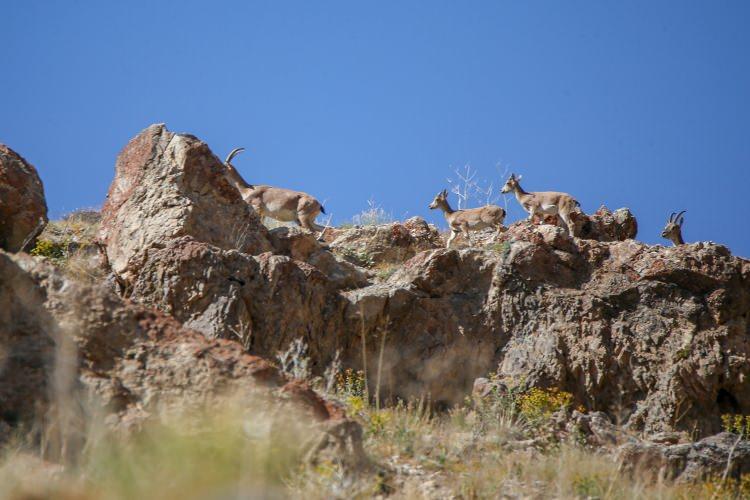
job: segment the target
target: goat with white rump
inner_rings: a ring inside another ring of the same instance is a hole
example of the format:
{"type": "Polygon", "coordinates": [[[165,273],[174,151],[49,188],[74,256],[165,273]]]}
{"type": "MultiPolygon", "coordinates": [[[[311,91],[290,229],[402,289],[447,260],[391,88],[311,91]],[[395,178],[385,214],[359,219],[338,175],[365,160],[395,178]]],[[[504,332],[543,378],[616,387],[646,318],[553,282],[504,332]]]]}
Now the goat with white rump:
{"type": "Polygon", "coordinates": [[[254,210],[262,217],[268,217],[283,222],[293,222],[313,233],[320,231],[319,238],[322,238],[325,229],[315,223],[315,219],[321,212],[325,214],[324,208],[318,200],[307,193],[264,185],[252,185],[247,183],[231,163],[232,159],[245,148],[236,148],[230,152],[225,161],[227,180],[237,188],[245,202],[251,205],[254,210]]]}
{"type": "Polygon", "coordinates": [[[503,228],[503,224],[506,213],[504,209],[495,205],[489,205],[482,207],[470,209],[453,210],[447,201],[448,193],[446,189],[436,195],[429,208],[434,209],[440,208],[444,213],[445,218],[451,231],[451,234],[447,242],[446,248],[450,248],[452,242],[459,233],[462,233],[468,242],[472,244],[469,231],[478,230],[493,227],[497,229],[498,236],[503,228]]]}
{"type": "Polygon", "coordinates": [[[666,225],[661,234],[662,237],[671,240],[674,246],[681,245],[685,243],[682,236],[681,229],[684,222],[684,214],[687,210],[684,210],[675,215],[674,211],[670,216],[666,225]]]}
{"type": "Polygon", "coordinates": [[[519,183],[521,176],[516,176],[512,173],[500,192],[507,193],[513,191],[518,202],[529,215],[528,220],[531,221],[535,215],[542,217],[545,215],[559,215],[560,219],[564,222],[570,236],[574,236],[574,223],[571,217],[572,212],[581,213],[580,207],[580,203],[567,193],[557,192],[527,192],[523,190],[519,183]]]}

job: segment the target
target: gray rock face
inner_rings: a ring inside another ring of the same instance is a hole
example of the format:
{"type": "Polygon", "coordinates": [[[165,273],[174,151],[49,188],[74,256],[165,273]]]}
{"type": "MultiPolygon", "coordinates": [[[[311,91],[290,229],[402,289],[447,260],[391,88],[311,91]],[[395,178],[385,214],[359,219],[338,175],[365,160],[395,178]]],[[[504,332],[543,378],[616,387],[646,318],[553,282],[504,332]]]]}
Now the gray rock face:
{"type": "Polygon", "coordinates": [[[102,210],[101,240],[106,244],[108,257],[113,270],[126,281],[131,281],[137,274],[150,249],[164,248],[170,240],[187,235],[226,250],[235,249],[253,255],[270,249],[267,233],[256,215],[241,198],[239,192],[227,182],[223,175],[225,167],[203,142],[192,136],[170,133],[163,124],[150,126],[129,142],[117,158],[115,178],[110,188],[107,201],[102,210]]]}
{"type": "Polygon", "coordinates": [[[626,469],[636,470],[641,474],[650,474],[652,478],[677,479],[681,481],[694,481],[713,476],[720,476],[726,473],[728,478],[736,478],[750,471],[750,440],[739,440],[737,435],[724,432],[693,443],[667,445],[644,442],[632,442],[621,446],[617,451],[618,459],[626,469]]]}
{"type": "Polygon", "coordinates": [[[7,146],[0,144],[0,248],[12,252],[22,250],[23,243],[29,238],[33,239],[36,233],[40,232],[47,220],[47,207],[42,183],[35,168],[18,154],[7,146]]]}

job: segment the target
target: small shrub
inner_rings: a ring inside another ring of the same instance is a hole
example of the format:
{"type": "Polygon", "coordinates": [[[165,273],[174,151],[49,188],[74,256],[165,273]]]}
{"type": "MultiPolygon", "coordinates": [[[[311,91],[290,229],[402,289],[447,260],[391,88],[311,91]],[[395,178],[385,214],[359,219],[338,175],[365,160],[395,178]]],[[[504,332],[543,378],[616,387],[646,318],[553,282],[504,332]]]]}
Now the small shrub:
{"type": "Polygon", "coordinates": [[[562,408],[567,408],[572,404],[573,398],[572,394],[560,390],[556,388],[544,389],[533,387],[519,397],[519,406],[521,414],[530,420],[537,420],[550,417],[556,411],[562,408]]]}
{"type": "Polygon", "coordinates": [[[363,371],[356,371],[350,368],[348,368],[337,375],[336,382],[336,395],[346,404],[348,412],[352,414],[359,414],[365,410],[368,404],[365,376],[363,371]]]}
{"type": "Polygon", "coordinates": [[[383,208],[372,199],[367,201],[368,208],[353,216],[352,220],[352,224],[356,226],[366,226],[387,224],[393,222],[394,220],[393,216],[385,211],[383,208]]]}
{"type": "Polygon", "coordinates": [[[31,255],[36,256],[49,258],[55,260],[63,260],[66,256],[66,250],[65,245],[47,240],[43,239],[39,239],[34,248],[30,251],[31,255]]]}
{"type": "Polygon", "coordinates": [[[750,415],[725,414],[721,416],[723,431],[734,433],[739,435],[746,439],[750,436],[750,415]]]}
{"type": "Polygon", "coordinates": [[[280,369],[285,375],[298,380],[307,380],[311,374],[307,352],[308,346],[300,337],[291,342],[287,351],[277,353],[277,358],[280,364],[280,369]]]}
{"type": "Polygon", "coordinates": [[[503,260],[507,257],[510,252],[511,248],[511,244],[509,241],[505,241],[501,243],[495,243],[488,246],[489,250],[502,256],[503,260]]]}
{"type": "Polygon", "coordinates": [[[347,261],[361,267],[369,268],[374,265],[374,261],[372,257],[369,253],[351,248],[346,247],[336,250],[338,254],[347,261]]]}
{"type": "Polygon", "coordinates": [[[605,479],[594,475],[578,475],[573,477],[572,486],[574,493],[580,498],[603,498],[607,490],[606,481],[605,479]]]}

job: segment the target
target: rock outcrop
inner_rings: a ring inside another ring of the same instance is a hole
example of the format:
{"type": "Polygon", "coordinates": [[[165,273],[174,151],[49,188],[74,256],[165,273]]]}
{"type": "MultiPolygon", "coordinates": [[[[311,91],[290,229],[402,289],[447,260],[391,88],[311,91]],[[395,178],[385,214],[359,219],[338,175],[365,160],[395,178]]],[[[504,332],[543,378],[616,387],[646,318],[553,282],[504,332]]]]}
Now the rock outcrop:
{"type": "Polygon", "coordinates": [[[296,338],[306,338],[317,357],[330,350],[331,356],[335,350],[335,332],[341,332],[341,320],[344,304],[333,282],[317,268],[286,256],[268,253],[252,256],[231,250],[227,251],[187,237],[171,241],[165,248],[151,252],[133,286],[132,298],[167,312],[189,327],[197,329],[210,338],[218,337],[238,340],[250,351],[273,357],[296,338]],[[317,332],[330,332],[323,336],[317,332]]]}
{"type": "Polygon", "coordinates": [[[361,265],[375,266],[385,264],[401,264],[418,253],[424,251],[444,247],[444,243],[436,228],[427,224],[421,217],[413,217],[402,223],[396,222],[388,224],[357,227],[343,230],[332,230],[333,238],[330,244],[331,250],[341,255],[354,264],[361,265]]]}
{"type": "Polygon", "coordinates": [[[0,248],[12,252],[20,251],[25,242],[33,243],[33,239],[43,228],[47,220],[47,207],[42,183],[35,168],[17,153],[5,145],[0,144],[0,248]]]}
{"type": "Polygon", "coordinates": [[[433,398],[455,402],[458,395],[470,393],[474,378],[496,369],[501,377],[527,386],[558,387],[572,393],[588,410],[602,410],[635,428],[653,432],[675,429],[697,430],[702,436],[721,430],[720,414],[749,412],[743,402],[750,400],[748,376],[750,348],[745,341],[749,332],[750,290],[750,262],[731,256],[724,246],[700,243],[671,248],[649,246],[632,241],[605,243],[566,239],[555,228],[539,230],[522,224],[509,230],[514,239],[494,250],[440,250],[423,253],[408,261],[386,284],[348,292],[352,316],[362,311],[370,332],[388,326],[386,389],[403,396],[411,384],[431,391],[433,398]]]}
{"type": "Polygon", "coordinates": [[[594,214],[581,217],[576,220],[576,235],[581,238],[590,239],[607,242],[612,241],[622,241],[635,238],[638,230],[637,221],[628,208],[621,208],[613,212],[603,205],[594,214]]]}
{"type": "Polygon", "coordinates": [[[589,238],[570,238],[562,228],[519,221],[488,245],[458,250],[443,249],[436,232],[419,219],[386,226],[338,231],[330,247],[342,254],[367,255],[368,263],[392,263],[398,270],[376,283],[367,280],[357,268],[340,261],[305,234],[283,228],[269,234],[222,180],[220,162],[195,137],[170,135],[163,126],[152,126],[134,139],[121,155],[103,223],[114,271],[128,274],[133,300],[159,309],[210,338],[237,339],[248,352],[270,358],[298,337],[308,343],[314,371],[322,372],[338,350],[345,366],[360,368],[367,362],[372,388],[379,377],[383,399],[429,396],[438,406],[457,403],[470,393],[474,379],[495,370],[508,384],[563,388],[588,410],[602,411],[633,429],[654,433],[685,429],[703,436],[720,431],[722,413],[750,413],[749,357],[750,262],[734,257],[721,245],[699,243],[672,248],[645,245],[631,239],[637,231],[635,220],[625,208],[612,213],[604,208],[585,220],[589,238]],[[231,245],[236,224],[227,222],[229,212],[252,222],[245,245],[231,245]]]}
{"type": "Polygon", "coordinates": [[[334,454],[341,460],[355,465],[365,463],[359,425],[348,420],[342,407],[322,398],[305,384],[288,380],[272,363],[246,352],[239,343],[222,339],[210,339],[161,312],[122,299],[103,286],[92,286],[71,281],[52,266],[27,256],[13,257],[0,251],[0,388],[0,443],[18,431],[30,432],[38,438],[44,431],[44,445],[50,447],[52,442],[65,442],[59,448],[71,454],[85,444],[85,413],[96,407],[108,425],[124,430],[139,426],[149,418],[176,415],[188,416],[231,400],[243,402],[250,410],[247,422],[273,415],[284,415],[309,442],[301,450],[313,461],[320,454],[334,454]]]}
{"type": "Polygon", "coordinates": [[[674,444],[663,444],[638,441],[622,445],[617,451],[617,458],[626,470],[632,470],[640,476],[647,475],[653,480],[666,479],[675,479],[685,482],[725,476],[732,479],[739,478],[743,475],[750,473],[750,441],[734,434],[724,432],[692,443],[674,444]]]}
{"type": "Polygon", "coordinates": [[[115,178],[109,190],[107,201],[102,209],[101,238],[106,245],[108,257],[113,271],[128,283],[137,276],[150,251],[165,247],[171,240],[187,235],[225,250],[235,249],[251,255],[271,250],[266,231],[255,213],[242,199],[239,193],[224,177],[224,165],[203,142],[192,136],[169,132],[163,124],[150,126],[129,142],[118,157],[115,169],[115,178]]]}

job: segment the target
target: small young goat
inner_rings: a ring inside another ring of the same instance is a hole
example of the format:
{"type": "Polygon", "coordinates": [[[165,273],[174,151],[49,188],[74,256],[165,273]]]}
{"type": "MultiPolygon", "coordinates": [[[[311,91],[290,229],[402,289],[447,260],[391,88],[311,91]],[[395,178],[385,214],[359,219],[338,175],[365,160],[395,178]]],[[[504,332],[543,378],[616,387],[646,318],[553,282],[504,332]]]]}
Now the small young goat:
{"type": "Polygon", "coordinates": [[[450,206],[447,200],[448,193],[446,189],[436,195],[429,208],[434,209],[440,208],[443,212],[451,231],[446,248],[450,248],[452,242],[459,233],[462,233],[469,243],[472,244],[468,230],[478,230],[493,227],[497,228],[497,234],[499,235],[503,228],[503,224],[506,213],[504,209],[495,205],[489,205],[478,208],[458,210],[453,210],[450,206]]]}
{"type": "Polygon", "coordinates": [[[507,193],[513,191],[517,200],[529,215],[528,220],[531,221],[535,215],[542,217],[545,215],[559,215],[566,226],[570,236],[574,236],[574,224],[571,218],[571,213],[576,212],[580,212],[580,203],[569,194],[560,192],[527,192],[522,189],[519,182],[522,176],[517,177],[512,173],[501,190],[502,193],[507,193]]]}
{"type": "Polygon", "coordinates": [[[684,220],[684,214],[687,210],[684,210],[675,215],[674,211],[670,216],[661,234],[662,237],[671,240],[674,246],[681,245],[685,243],[682,236],[681,230],[684,220]]]}
{"type": "Polygon", "coordinates": [[[231,163],[232,159],[245,148],[236,148],[229,153],[224,163],[227,170],[227,180],[239,190],[244,201],[251,205],[256,212],[262,217],[267,217],[284,222],[295,222],[302,227],[313,233],[320,232],[319,239],[323,236],[324,228],[315,223],[316,217],[321,213],[325,213],[324,207],[318,200],[307,193],[264,185],[252,185],[247,183],[231,163]]]}

